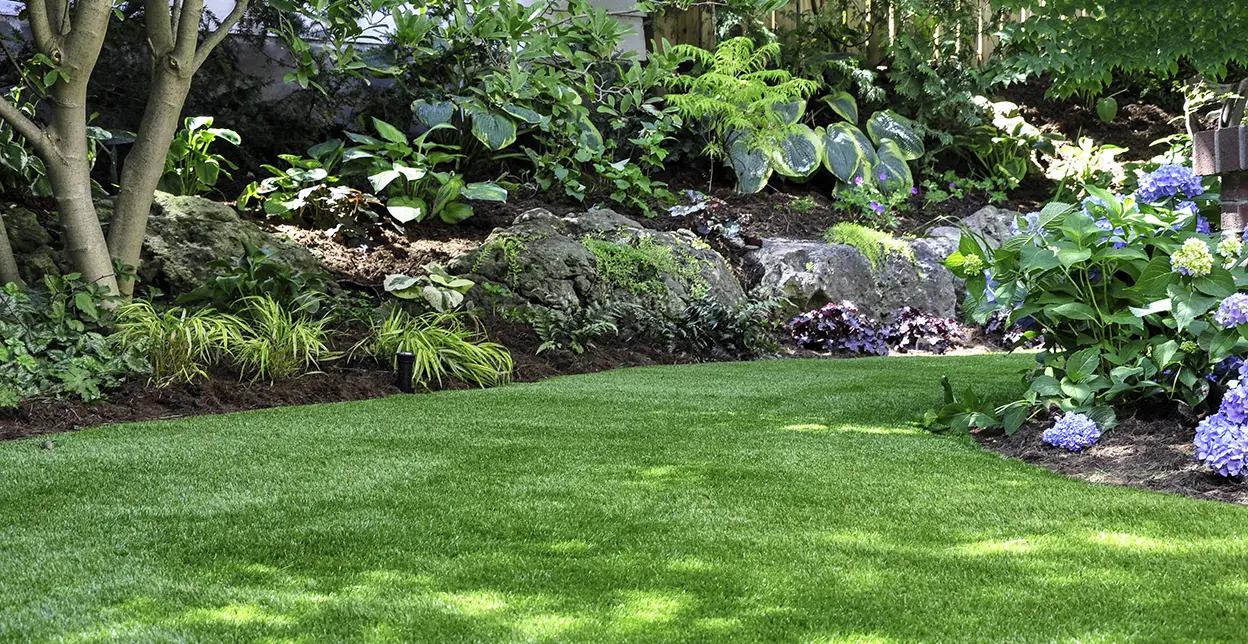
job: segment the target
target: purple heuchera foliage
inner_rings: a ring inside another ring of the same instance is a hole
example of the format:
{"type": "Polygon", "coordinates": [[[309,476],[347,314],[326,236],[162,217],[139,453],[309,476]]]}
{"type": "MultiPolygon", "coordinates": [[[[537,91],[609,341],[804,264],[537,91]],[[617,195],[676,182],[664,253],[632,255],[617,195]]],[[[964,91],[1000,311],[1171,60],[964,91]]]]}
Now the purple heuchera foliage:
{"type": "Polygon", "coordinates": [[[1181,194],[1189,199],[1196,197],[1204,193],[1201,178],[1188,167],[1174,164],[1160,166],[1157,170],[1140,177],[1136,198],[1143,203],[1154,204],[1168,198],[1175,197],[1181,194]]]}
{"type": "Polygon", "coordinates": [[[926,350],[941,354],[956,346],[961,346],[965,341],[966,336],[965,329],[956,320],[928,315],[912,307],[906,306],[895,310],[890,317],[890,322],[883,330],[885,338],[890,346],[904,353],[910,350],[926,350]]]}
{"type": "Polygon", "coordinates": [[[1043,432],[1042,439],[1045,443],[1072,451],[1080,451],[1096,443],[1100,438],[1102,433],[1093,420],[1086,415],[1073,412],[1067,412],[1050,428],[1043,432]]]}
{"type": "MultiPolygon", "coordinates": [[[[1233,421],[1226,415],[1220,412],[1203,420],[1197,427],[1194,444],[1197,460],[1202,461],[1215,472],[1224,477],[1238,476],[1244,469],[1246,455],[1248,455],[1248,432],[1242,424],[1233,421]]],[[[1245,387],[1241,387],[1233,391],[1241,391],[1245,387]]]]}
{"type": "Polygon", "coordinates": [[[793,338],[799,347],[825,351],[843,351],[881,355],[888,355],[888,347],[882,331],[876,323],[860,313],[852,302],[843,301],[839,304],[828,304],[817,310],[804,313],[792,319],[788,324],[793,338]]]}
{"type": "Polygon", "coordinates": [[[1234,293],[1223,300],[1215,314],[1215,321],[1224,328],[1230,329],[1248,323],[1248,294],[1242,293],[1234,293]]]}

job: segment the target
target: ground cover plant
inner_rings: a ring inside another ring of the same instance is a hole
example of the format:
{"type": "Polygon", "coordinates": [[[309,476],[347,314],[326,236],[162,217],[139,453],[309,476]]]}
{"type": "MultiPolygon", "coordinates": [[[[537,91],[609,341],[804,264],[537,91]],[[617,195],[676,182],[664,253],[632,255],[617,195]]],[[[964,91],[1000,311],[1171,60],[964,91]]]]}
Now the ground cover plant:
{"type": "Polygon", "coordinates": [[[1246,509],[1117,487],[1094,486],[986,453],[968,442],[925,434],[908,424],[914,410],[932,402],[931,383],[943,373],[1002,401],[1020,392],[1011,374],[1031,360],[1026,355],[959,358],[885,358],[854,361],[780,361],[628,370],[526,385],[96,429],[55,437],[53,450],[25,440],[0,444],[0,510],[6,538],[0,557],[0,639],[355,639],[659,641],[708,639],[917,640],[1004,639],[1235,640],[1246,618],[1246,509]]]}

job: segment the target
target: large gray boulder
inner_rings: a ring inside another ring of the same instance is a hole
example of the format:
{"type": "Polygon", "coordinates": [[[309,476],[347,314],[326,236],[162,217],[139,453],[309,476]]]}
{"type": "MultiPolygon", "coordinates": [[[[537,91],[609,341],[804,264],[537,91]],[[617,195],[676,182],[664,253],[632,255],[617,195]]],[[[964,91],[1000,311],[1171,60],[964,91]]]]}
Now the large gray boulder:
{"type": "Polygon", "coordinates": [[[812,310],[830,302],[851,301],[874,316],[881,317],[902,306],[911,306],[933,315],[953,317],[965,295],[964,283],[943,266],[943,261],[956,249],[964,227],[982,235],[994,246],[1010,236],[1010,225],[1018,213],[989,206],[962,220],[958,225],[932,229],[929,237],[906,240],[912,255],[888,254],[877,268],[853,246],[812,241],[777,239],[765,239],[762,248],[751,252],[751,261],[762,269],[762,277],[751,294],[761,298],[782,297],[789,300],[792,311],[812,310]]]}
{"type": "Polygon", "coordinates": [[[322,270],[320,262],[311,252],[282,235],[265,232],[253,222],[243,219],[231,206],[195,196],[176,196],[158,192],[149,218],[139,275],[142,282],[181,292],[192,289],[204,283],[215,271],[208,264],[217,259],[231,259],[244,255],[246,244],[272,250],[271,260],[304,272],[318,272],[322,270]]]}
{"type": "Polygon", "coordinates": [[[578,216],[558,217],[545,210],[536,209],[520,214],[511,226],[494,230],[480,247],[452,260],[447,267],[451,273],[504,286],[516,295],[517,301],[567,311],[599,303],[630,303],[668,314],[678,313],[687,303],[707,295],[729,306],[742,304],[746,296],[725,260],[688,230],[671,233],[648,229],[631,219],[606,209],[597,209],[578,216]]]}
{"type": "MultiPolygon", "coordinates": [[[[158,192],[155,198],[142,251],[142,260],[138,272],[141,282],[175,292],[184,292],[200,285],[215,273],[209,264],[216,259],[233,259],[244,254],[246,244],[273,250],[272,260],[305,272],[323,271],[320,261],[306,249],[282,235],[265,232],[255,223],[242,218],[229,206],[196,196],[176,196],[158,192]]],[[[55,212],[41,220],[33,211],[14,205],[0,206],[22,277],[29,283],[39,283],[45,274],[58,275],[73,271],[56,238],[63,238],[55,212]]],[[[112,201],[98,201],[95,206],[106,227],[112,213],[112,201]]]]}

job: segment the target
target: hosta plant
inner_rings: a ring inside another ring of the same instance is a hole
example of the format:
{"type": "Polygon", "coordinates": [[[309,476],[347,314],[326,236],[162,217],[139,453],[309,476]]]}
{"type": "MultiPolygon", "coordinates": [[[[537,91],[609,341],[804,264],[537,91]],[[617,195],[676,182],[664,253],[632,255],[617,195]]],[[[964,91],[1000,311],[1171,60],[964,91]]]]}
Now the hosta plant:
{"type": "Polygon", "coordinates": [[[1031,415],[1047,408],[1087,414],[1103,431],[1114,426],[1114,408],[1148,403],[1181,404],[1200,410],[1212,388],[1209,377],[1217,364],[1248,349],[1248,328],[1228,311],[1221,322],[1217,318],[1220,303],[1248,284],[1239,239],[1210,236],[1194,205],[1185,202],[1202,191],[1187,173],[1169,170],[1140,181],[1150,189],[1122,198],[1090,184],[1086,188],[1091,196],[1082,204],[1054,203],[1017,221],[1018,233],[995,249],[975,234],[966,233],[946,265],[967,281],[968,299],[963,310],[980,324],[997,310],[1009,311],[1008,323],[1031,317],[1044,343],[1024,399],[1001,409],[1006,431],[1014,431],[1031,415]]]}

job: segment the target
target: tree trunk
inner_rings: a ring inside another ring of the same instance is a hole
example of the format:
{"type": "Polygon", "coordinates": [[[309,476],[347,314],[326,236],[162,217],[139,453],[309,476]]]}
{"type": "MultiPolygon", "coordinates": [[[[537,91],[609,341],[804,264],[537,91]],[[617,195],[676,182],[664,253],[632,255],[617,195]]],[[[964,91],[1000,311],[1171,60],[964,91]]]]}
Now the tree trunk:
{"type": "Polygon", "coordinates": [[[0,212],[0,285],[11,283],[15,283],[20,287],[24,287],[25,283],[21,278],[4,222],[3,214],[0,212]]]}
{"type": "MultiPolygon", "coordinates": [[[[155,190],[163,173],[170,143],[177,129],[183,105],[190,88],[191,75],[161,64],[154,73],[154,80],[135,144],[126,157],[121,174],[120,191],[109,232],[108,245],[111,256],[124,266],[138,266],[155,190]]],[[[129,297],[133,294],[134,280],[124,273],[118,283],[122,296],[129,297]]]]}
{"type": "Polygon", "coordinates": [[[117,293],[117,283],[110,254],[93,201],[88,154],[86,98],[90,68],[81,71],[74,70],[80,77],[70,76],[71,80],[58,82],[52,87],[53,123],[46,131],[55,151],[53,158],[45,159],[50,183],[57,202],[62,226],[65,232],[65,248],[75,268],[81,275],[84,282],[101,284],[111,293],[117,293]]]}

